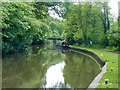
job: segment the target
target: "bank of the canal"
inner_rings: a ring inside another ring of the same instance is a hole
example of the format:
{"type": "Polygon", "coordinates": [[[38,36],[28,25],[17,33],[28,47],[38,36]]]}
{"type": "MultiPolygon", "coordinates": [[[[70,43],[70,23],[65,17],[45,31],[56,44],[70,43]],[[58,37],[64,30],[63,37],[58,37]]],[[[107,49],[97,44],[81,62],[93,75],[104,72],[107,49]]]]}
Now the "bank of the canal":
{"type": "Polygon", "coordinates": [[[101,79],[97,87],[98,88],[118,88],[118,81],[119,83],[118,76],[119,76],[118,73],[118,58],[120,58],[120,56],[119,56],[116,54],[110,53],[100,49],[95,49],[83,47],[77,46],[69,46],[71,47],[78,48],[79,50],[79,48],[93,52],[97,55],[103,60],[106,62],[107,62],[106,72],[105,73],[101,79]],[[106,83],[105,85],[105,81],[108,81],[107,85],[106,83]]]}

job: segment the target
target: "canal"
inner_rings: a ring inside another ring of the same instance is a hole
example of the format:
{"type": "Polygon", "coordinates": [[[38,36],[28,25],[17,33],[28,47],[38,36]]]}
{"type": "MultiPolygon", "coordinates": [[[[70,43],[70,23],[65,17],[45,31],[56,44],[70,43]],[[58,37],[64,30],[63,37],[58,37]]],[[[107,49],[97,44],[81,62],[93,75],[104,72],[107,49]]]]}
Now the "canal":
{"type": "Polygon", "coordinates": [[[28,53],[22,53],[3,56],[2,63],[2,87],[5,88],[87,88],[97,75],[100,73],[101,69],[97,62],[92,58],[87,55],[80,53],[74,52],[69,50],[65,52],[59,48],[48,47],[44,46],[32,46],[28,53]]]}

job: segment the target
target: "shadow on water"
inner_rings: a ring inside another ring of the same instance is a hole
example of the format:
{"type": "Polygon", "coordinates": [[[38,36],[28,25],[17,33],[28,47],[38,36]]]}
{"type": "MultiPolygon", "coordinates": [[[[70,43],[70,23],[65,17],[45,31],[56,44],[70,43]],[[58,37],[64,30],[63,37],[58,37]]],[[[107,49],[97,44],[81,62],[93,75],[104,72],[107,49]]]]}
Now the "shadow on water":
{"type": "Polygon", "coordinates": [[[73,52],[66,49],[61,49],[61,47],[57,48],[52,48],[37,46],[32,46],[32,47],[27,54],[18,54],[10,55],[3,57],[2,74],[2,87],[5,88],[48,88],[87,88],[92,81],[95,77],[100,71],[100,68],[98,64],[91,58],[82,54],[73,52]]]}

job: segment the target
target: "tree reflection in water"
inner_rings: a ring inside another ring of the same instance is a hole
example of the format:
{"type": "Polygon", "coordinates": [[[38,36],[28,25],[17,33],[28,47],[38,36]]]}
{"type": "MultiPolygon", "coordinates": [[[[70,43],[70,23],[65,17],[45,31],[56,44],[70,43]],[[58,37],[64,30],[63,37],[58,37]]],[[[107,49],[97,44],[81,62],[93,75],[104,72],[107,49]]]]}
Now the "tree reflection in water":
{"type": "Polygon", "coordinates": [[[35,46],[33,46],[29,51],[27,54],[18,54],[10,55],[3,57],[2,78],[2,87],[5,88],[40,88],[46,87],[55,88],[87,88],[92,81],[95,77],[100,71],[99,65],[91,58],[85,55],[73,52],[68,51],[68,50],[64,52],[59,51],[62,49],[57,50],[53,49],[49,49],[45,47],[35,46]]]}
{"type": "Polygon", "coordinates": [[[73,52],[68,52],[70,53],[66,53],[66,55],[65,64],[66,64],[64,68],[64,79],[66,82],[67,83],[71,85],[71,87],[80,88],[87,88],[92,81],[95,77],[100,71],[100,67],[99,66],[92,58],[82,54],[73,52]]]}

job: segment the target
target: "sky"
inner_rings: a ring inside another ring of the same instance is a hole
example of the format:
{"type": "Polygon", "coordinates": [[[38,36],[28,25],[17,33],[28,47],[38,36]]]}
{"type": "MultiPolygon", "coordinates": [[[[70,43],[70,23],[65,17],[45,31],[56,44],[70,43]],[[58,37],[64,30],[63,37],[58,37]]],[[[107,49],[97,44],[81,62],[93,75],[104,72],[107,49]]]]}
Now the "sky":
{"type": "Polygon", "coordinates": [[[111,9],[110,12],[116,19],[118,16],[118,1],[120,1],[120,0],[109,0],[109,5],[111,9]]]}

